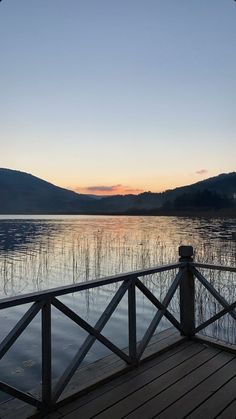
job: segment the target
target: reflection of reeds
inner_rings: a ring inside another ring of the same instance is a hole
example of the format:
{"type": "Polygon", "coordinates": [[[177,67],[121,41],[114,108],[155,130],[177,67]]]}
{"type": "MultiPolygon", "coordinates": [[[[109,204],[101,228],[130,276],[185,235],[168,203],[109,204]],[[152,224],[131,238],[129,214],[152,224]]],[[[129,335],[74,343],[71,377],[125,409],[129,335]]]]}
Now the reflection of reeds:
{"type": "MultiPolygon", "coordinates": [[[[41,290],[47,288],[129,271],[160,265],[176,261],[178,245],[188,243],[194,246],[196,260],[207,263],[229,265],[235,265],[236,259],[236,243],[229,240],[210,240],[208,236],[198,233],[190,226],[185,234],[183,230],[184,223],[173,227],[174,219],[166,220],[166,231],[163,222],[159,229],[149,228],[146,219],[137,217],[134,226],[130,229],[129,222],[123,228],[121,218],[117,226],[109,226],[106,220],[95,224],[81,229],[76,225],[69,229],[67,224],[65,230],[61,226],[58,235],[46,234],[39,237],[36,242],[24,247],[23,251],[11,251],[0,254],[0,261],[1,293],[6,296],[25,292],[41,290]]],[[[220,273],[216,271],[207,271],[206,276],[210,281],[230,303],[235,300],[235,276],[231,273],[220,273]]],[[[199,322],[216,313],[220,308],[211,296],[197,284],[196,289],[196,315],[199,322]]],[[[162,300],[173,276],[168,273],[164,273],[158,276],[144,278],[145,283],[162,300]]],[[[219,334],[220,329],[231,331],[231,337],[234,333],[230,316],[225,316],[211,328],[210,333],[219,334]]],[[[177,298],[171,302],[171,308],[174,312],[178,312],[178,302],[177,298]]],[[[88,290],[86,294],[86,306],[89,311],[91,294],[88,290]]]]}
{"type": "MultiPolygon", "coordinates": [[[[62,226],[52,234],[46,233],[19,249],[0,252],[0,282],[2,295],[13,295],[25,292],[35,291],[110,275],[175,262],[178,258],[177,249],[180,244],[192,244],[195,250],[195,259],[201,262],[234,266],[236,261],[236,242],[228,240],[210,240],[208,234],[194,229],[192,223],[185,231],[185,223],[190,221],[171,218],[162,220],[144,217],[127,218],[113,217],[109,225],[109,219],[90,221],[88,226],[80,221],[62,226]]],[[[58,313],[56,309],[52,311],[52,333],[54,369],[52,374],[59,377],[73,352],[68,351],[68,347],[78,348],[85,336],[83,331],[58,313]]],[[[63,297],[63,301],[91,324],[95,324],[120,285],[117,283],[84,291],[63,297]]],[[[26,328],[25,335],[27,346],[21,342],[13,359],[7,360],[2,370],[3,379],[8,380],[10,364],[12,370],[22,370],[21,354],[27,347],[29,355],[24,361],[35,360],[37,351],[41,324],[39,317],[35,322],[34,330],[26,328]],[[32,342],[36,342],[36,347],[32,346],[32,342]]],[[[124,347],[128,346],[127,294],[120,303],[111,320],[107,324],[104,334],[112,340],[117,339],[117,346],[124,347]]],[[[236,290],[236,275],[232,273],[207,270],[203,270],[203,274],[228,302],[235,302],[236,290]]],[[[197,325],[223,309],[196,279],[196,321],[197,325]]],[[[141,339],[156,312],[154,305],[137,289],[136,293],[137,309],[137,337],[141,339]]],[[[169,271],[147,276],[141,279],[158,299],[163,300],[177,272],[169,271]]],[[[228,342],[236,344],[236,333],[235,322],[228,314],[202,332],[228,342]]],[[[5,336],[13,321],[17,322],[21,308],[17,307],[8,311],[2,310],[5,328],[1,332],[5,336]]],[[[178,290],[170,303],[169,309],[179,320],[179,293],[178,290]]],[[[97,345],[95,352],[91,351],[86,362],[92,362],[104,354],[97,345]]],[[[40,379],[41,367],[40,360],[31,376],[37,383],[40,379]]],[[[169,326],[168,321],[163,319],[158,327],[158,331],[169,326]]],[[[23,386],[27,384],[27,380],[21,380],[23,386]]],[[[33,383],[28,388],[34,388],[33,383]]]]}
{"type": "MultiPolygon", "coordinates": [[[[17,294],[27,287],[31,290],[39,290],[43,288],[81,281],[99,277],[143,268],[155,265],[159,265],[175,261],[177,257],[177,247],[182,242],[174,237],[172,243],[166,242],[165,237],[157,236],[151,231],[134,231],[129,237],[126,230],[122,234],[116,231],[112,233],[103,229],[87,234],[68,234],[67,230],[64,235],[51,237],[43,236],[41,241],[30,247],[22,254],[10,252],[2,255],[0,259],[0,272],[4,294],[17,294]]],[[[213,243],[201,241],[196,236],[195,243],[192,236],[191,243],[196,250],[196,259],[203,262],[231,265],[235,264],[235,243],[230,241],[213,243]]],[[[218,273],[214,272],[212,274],[214,279],[218,273]]]]}

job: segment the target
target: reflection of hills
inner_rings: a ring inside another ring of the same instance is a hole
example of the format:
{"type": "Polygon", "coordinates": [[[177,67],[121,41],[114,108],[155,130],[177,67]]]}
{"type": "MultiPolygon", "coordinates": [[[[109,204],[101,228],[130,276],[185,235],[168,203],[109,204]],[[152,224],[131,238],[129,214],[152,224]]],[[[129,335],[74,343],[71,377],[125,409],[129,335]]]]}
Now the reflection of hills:
{"type": "Polygon", "coordinates": [[[53,222],[37,221],[32,220],[24,222],[22,220],[16,221],[18,220],[1,220],[0,227],[0,250],[5,251],[5,252],[10,251],[24,249],[31,245],[32,243],[39,242],[45,237],[49,237],[56,233],[58,233],[60,228],[58,223],[53,222]]]}

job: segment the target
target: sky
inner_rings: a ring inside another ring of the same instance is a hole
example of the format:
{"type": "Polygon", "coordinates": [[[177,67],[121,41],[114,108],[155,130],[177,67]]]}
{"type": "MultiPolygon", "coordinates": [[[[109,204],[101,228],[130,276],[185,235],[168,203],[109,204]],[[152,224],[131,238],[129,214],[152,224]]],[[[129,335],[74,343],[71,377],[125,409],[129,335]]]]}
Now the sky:
{"type": "Polygon", "coordinates": [[[0,4],[0,166],[27,172],[61,186],[85,193],[105,194],[126,193],[139,193],[145,190],[156,192],[191,183],[222,173],[233,172],[236,167],[236,2],[232,0],[3,0],[0,4]]]}

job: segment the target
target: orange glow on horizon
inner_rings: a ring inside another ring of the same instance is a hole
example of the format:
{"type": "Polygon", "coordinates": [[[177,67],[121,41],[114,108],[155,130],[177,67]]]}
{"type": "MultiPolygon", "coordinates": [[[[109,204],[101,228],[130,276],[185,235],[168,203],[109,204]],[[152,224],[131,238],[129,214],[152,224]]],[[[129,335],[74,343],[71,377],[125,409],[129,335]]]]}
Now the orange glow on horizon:
{"type": "Polygon", "coordinates": [[[125,184],[117,183],[108,184],[104,178],[96,183],[91,182],[86,184],[85,185],[84,178],[80,185],[71,183],[62,179],[56,181],[56,179],[52,181],[53,183],[82,194],[95,195],[101,196],[124,195],[132,194],[137,195],[144,192],[160,193],[170,189],[174,189],[180,187],[190,185],[216,175],[219,173],[212,173],[205,169],[199,169],[192,173],[178,174],[170,173],[151,179],[136,179],[139,181],[135,184],[132,178],[127,180],[129,181],[125,184]]]}
{"type": "Polygon", "coordinates": [[[99,185],[84,187],[74,187],[70,189],[73,189],[76,193],[95,195],[102,196],[123,195],[134,194],[136,195],[141,193],[145,191],[144,190],[139,188],[135,188],[127,186],[121,184],[117,184],[117,185],[99,185]]]}

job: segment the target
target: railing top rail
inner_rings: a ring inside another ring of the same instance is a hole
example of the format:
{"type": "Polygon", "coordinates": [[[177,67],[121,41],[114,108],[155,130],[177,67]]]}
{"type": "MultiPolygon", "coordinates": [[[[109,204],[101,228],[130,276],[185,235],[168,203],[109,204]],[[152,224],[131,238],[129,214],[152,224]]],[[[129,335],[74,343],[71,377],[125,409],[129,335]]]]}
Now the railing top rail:
{"type": "Polygon", "coordinates": [[[97,279],[70,285],[48,289],[43,291],[41,291],[10,297],[0,299],[0,309],[4,309],[10,307],[48,299],[76,292],[94,288],[101,286],[107,285],[118,282],[125,281],[139,277],[176,269],[183,267],[186,263],[177,263],[160,266],[155,267],[143,270],[139,270],[97,279]]]}
{"type": "Polygon", "coordinates": [[[205,263],[191,262],[191,266],[192,265],[195,267],[206,269],[219,270],[221,271],[236,272],[236,267],[225,266],[221,265],[217,265],[205,263]]]}

